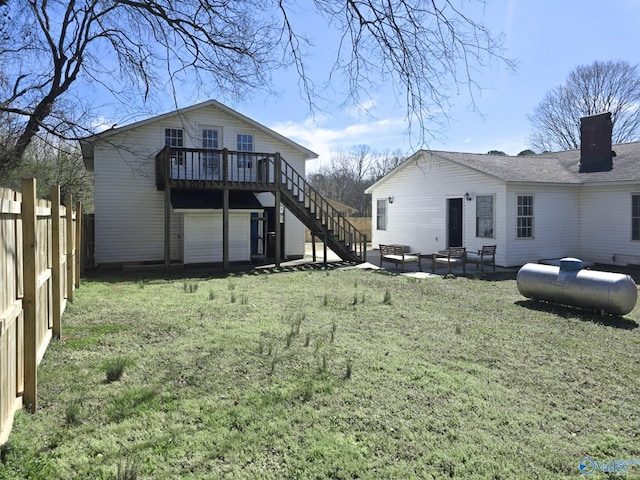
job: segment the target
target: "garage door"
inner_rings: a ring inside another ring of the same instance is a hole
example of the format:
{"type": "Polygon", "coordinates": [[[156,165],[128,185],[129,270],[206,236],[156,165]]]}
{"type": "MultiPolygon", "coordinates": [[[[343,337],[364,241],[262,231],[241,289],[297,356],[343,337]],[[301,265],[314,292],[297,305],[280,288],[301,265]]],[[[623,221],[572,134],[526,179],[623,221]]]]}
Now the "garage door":
{"type": "MultiPolygon", "coordinates": [[[[184,223],[184,264],[219,262],[223,260],[222,212],[214,213],[193,213],[185,214],[184,223]]],[[[250,213],[229,213],[229,261],[250,261],[250,213]]]]}

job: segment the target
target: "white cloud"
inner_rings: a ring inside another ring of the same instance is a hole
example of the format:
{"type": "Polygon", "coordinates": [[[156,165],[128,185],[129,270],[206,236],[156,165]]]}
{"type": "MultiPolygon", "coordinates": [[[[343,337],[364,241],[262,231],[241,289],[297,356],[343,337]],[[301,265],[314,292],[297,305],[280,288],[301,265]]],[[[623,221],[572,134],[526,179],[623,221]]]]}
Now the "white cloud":
{"type": "Polygon", "coordinates": [[[323,119],[323,124],[308,118],[304,123],[284,122],[269,126],[270,128],[310,149],[319,155],[319,159],[308,163],[307,170],[312,171],[329,161],[332,151],[349,148],[353,145],[365,144],[376,150],[393,150],[400,149],[404,151],[406,138],[406,122],[402,119],[389,118],[365,123],[355,123],[341,127],[329,125],[330,119],[323,119]]]}
{"type": "Polygon", "coordinates": [[[114,124],[113,120],[104,116],[99,116],[91,121],[91,128],[93,132],[99,133],[108,129],[113,128],[114,124]]]}

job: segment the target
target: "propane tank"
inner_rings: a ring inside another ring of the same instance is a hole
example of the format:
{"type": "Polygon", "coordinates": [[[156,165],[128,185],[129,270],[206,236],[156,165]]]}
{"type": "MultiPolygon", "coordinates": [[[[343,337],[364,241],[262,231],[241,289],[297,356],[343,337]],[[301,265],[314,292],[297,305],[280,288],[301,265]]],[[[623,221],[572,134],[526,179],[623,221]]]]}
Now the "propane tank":
{"type": "Polygon", "coordinates": [[[528,298],[606,312],[615,315],[626,315],[634,309],[637,300],[638,290],[634,281],[629,275],[583,269],[581,260],[573,258],[562,258],[560,262],[560,267],[529,263],[523,266],[517,274],[517,288],[522,295],[528,298]]]}

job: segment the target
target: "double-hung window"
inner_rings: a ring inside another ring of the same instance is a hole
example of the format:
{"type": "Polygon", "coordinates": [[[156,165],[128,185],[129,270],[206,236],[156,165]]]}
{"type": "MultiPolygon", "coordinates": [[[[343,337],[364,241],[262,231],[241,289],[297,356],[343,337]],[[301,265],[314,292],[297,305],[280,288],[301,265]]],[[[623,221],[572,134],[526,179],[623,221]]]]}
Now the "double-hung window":
{"type": "MultiPolygon", "coordinates": [[[[182,129],[170,128],[165,128],[165,145],[174,148],[180,148],[184,147],[184,134],[182,129]]],[[[181,166],[185,164],[185,151],[171,151],[171,159],[174,165],[179,165],[181,166]]]]}
{"type": "Polygon", "coordinates": [[[534,207],[533,203],[534,199],[533,195],[517,195],[516,239],[530,238],[534,238],[534,207]]]}
{"type": "Polygon", "coordinates": [[[640,240],[640,194],[633,194],[632,197],[632,240],[640,240]]]}
{"type": "MultiPolygon", "coordinates": [[[[202,157],[202,166],[206,179],[220,180],[220,157],[219,152],[203,152],[202,157]]],[[[218,129],[202,128],[202,148],[206,149],[219,150],[219,138],[218,129]]]]}
{"type": "MultiPolygon", "coordinates": [[[[237,152],[254,152],[254,146],[253,135],[249,134],[237,134],[237,152]]],[[[251,168],[251,155],[248,153],[238,153],[237,166],[238,169],[245,168],[251,168]]]]}
{"type": "Polygon", "coordinates": [[[377,199],[377,207],[376,226],[377,230],[387,230],[387,199],[377,199]]]}
{"type": "Polygon", "coordinates": [[[476,198],[476,237],[485,238],[494,238],[494,197],[491,195],[478,195],[476,198]]]}

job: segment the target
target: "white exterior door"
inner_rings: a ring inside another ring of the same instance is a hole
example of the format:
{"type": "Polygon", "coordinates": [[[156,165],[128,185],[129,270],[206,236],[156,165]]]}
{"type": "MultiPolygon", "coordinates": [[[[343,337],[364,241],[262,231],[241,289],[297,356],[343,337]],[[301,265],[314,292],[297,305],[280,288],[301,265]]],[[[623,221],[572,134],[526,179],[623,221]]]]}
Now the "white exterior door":
{"type": "MultiPolygon", "coordinates": [[[[223,235],[222,212],[207,213],[185,213],[184,222],[184,264],[223,262],[223,235]]],[[[250,212],[229,212],[229,261],[250,261],[250,212]]]]}

